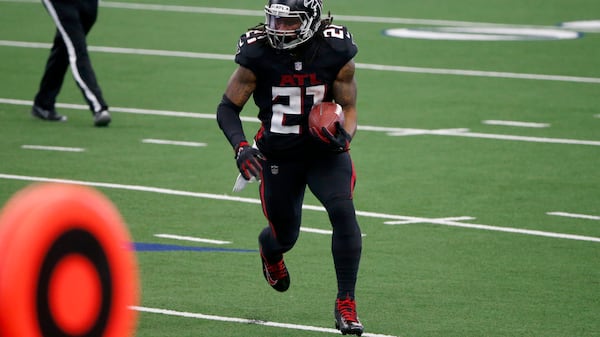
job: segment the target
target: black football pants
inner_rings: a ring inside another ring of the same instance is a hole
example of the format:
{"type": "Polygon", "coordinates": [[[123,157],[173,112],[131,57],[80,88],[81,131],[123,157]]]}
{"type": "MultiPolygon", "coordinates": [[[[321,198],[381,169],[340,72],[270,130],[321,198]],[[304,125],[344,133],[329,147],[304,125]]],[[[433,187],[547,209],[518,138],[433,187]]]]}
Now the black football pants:
{"type": "Polygon", "coordinates": [[[282,255],[293,247],[299,237],[302,207],[306,185],[323,205],[327,211],[333,231],[331,247],[338,285],[338,297],[354,296],[354,292],[362,249],[362,239],[360,229],[356,218],[352,195],[355,182],[355,173],[349,152],[339,154],[330,154],[314,158],[305,158],[290,160],[267,160],[263,167],[260,191],[263,210],[269,224],[259,235],[259,242],[262,253],[270,262],[277,262],[282,255]]]}
{"type": "Polygon", "coordinates": [[[37,95],[33,103],[45,109],[53,109],[58,95],[61,89],[68,66],[70,66],[75,80],[92,112],[96,112],[107,109],[107,105],[103,98],[101,90],[99,86],[88,54],[86,36],[96,21],[98,10],[98,0],[43,0],[44,5],[52,18],[57,28],[54,40],[37,95]]]}

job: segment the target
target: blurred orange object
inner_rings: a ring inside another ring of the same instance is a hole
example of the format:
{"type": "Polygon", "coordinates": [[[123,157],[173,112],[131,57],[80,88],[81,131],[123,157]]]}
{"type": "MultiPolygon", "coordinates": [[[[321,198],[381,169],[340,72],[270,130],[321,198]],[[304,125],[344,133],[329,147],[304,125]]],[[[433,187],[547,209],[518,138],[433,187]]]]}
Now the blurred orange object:
{"type": "Polygon", "coordinates": [[[0,214],[0,336],[37,337],[90,335],[108,337],[120,337],[133,336],[136,328],[137,313],[129,307],[138,304],[139,296],[138,268],[129,233],[116,207],[103,194],[89,187],[58,183],[38,183],[27,187],[15,194],[7,203],[0,214]]]}

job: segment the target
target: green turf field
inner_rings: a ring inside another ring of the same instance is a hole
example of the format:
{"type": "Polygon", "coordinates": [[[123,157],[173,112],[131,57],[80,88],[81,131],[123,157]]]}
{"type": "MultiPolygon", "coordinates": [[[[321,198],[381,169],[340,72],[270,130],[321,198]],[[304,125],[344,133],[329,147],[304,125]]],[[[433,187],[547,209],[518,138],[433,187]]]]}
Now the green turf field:
{"type": "MultiPolygon", "coordinates": [[[[324,0],[325,11],[331,10],[337,24],[348,25],[359,47],[357,62],[359,130],[351,146],[358,177],[355,200],[363,234],[363,255],[357,290],[358,313],[365,327],[365,336],[440,337],[510,336],[579,337],[600,336],[600,27],[600,2],[591,0],[386,1],[324,0]],[[405,32],[449,33],[448,26],[472,37],[467,40],[403,38],[384,35],[385,30],[406,28],[405,32]],[[474,39],[473,27],[511,28],[513,40],[474,39]],[[560,39],[537,35],[540,31],[581,32],[578,39],[560,39]],[[587,28],[569,30],[562,22],[592,22],[587,28]]],[[[91,115],[71,77],[67,78],[57,106],[70,120],[55,125],[32,119],[29,113],[54,33],[52,21],[39,1],[0,0],[0,206],[16,192],[35,181],[63,179],[93,186],[110,198],[122,213],[135,242],[205,248],[201,251],[138,251],[142,290],[137,337],[253,336],[290,336],[315,337],[335,335],[332,311],[336,291],[329,236],[310,229],[330,230],[327,217],[312,194],[306,196],[301,237],[286,259],[293,283],[287,293],[276,293],[263,280],[257,250],[257,235],[265,225],[255,184],[236,194],[231,192],[237,171],[231,150],[213,117],[234,64],[232,60],[238,37],[245,29],[262,21],[263,1],[132,0],[102,1],[98,22],[89,36],[90,53],[100,84],[113,112],[113,123],[106,129],[93,128],[91,115]],[[171,239],[171,235],[225,241],[221,244],[171,239]],[[30,146],[80,148],[80,152],[34,149],[30,146]],[[186,142],[164,145],[151,140],[186,142]]],[[[258,128],[251,103],[243,111],[248,136],[258,128]]]]}

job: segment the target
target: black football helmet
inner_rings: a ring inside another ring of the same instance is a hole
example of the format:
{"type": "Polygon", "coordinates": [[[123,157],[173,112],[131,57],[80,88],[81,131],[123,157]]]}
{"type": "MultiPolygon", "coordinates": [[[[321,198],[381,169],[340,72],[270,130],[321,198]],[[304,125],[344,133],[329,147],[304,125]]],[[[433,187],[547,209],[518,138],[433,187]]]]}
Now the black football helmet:
{"type": "Polygon", "coordinates": [[[280,49],[291,49],[308,40],[315,34],[319,28],[321,22],[322,0],[269,0],[268,4],[265,8],[266,19],[265,26],[269,42],[273,48],[280,49]]]}

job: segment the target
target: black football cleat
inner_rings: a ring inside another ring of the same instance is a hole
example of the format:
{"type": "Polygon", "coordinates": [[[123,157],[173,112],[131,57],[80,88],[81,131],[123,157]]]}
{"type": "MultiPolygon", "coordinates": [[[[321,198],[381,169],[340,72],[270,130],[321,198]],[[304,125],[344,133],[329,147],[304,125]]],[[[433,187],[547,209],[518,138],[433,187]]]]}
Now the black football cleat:
{"type": "Polygon", "coordinates": [[[31,112],[32,116],[33,116],[39,119],[47,121],[59,122],[66,121],[67,117],[63,115],[58,114],[54,109],[43,109],[42,107],[35,105],[33,105],[31,112]]]}
{"type": "Polygon", "coordinates": [[[286,266],[282,258],[277,263],[271,264],[265,259],[261,253],[262,266],[263,274],[266,280],[271,287],[276,290],[280,292],[285,292],[289,288],[290,282],[290,277],[286,266]]]}
{"type": "Polygon", "coordinates": [[[97,127],[101,127],[108,126],[108,125],[111,121],[111,116],[108,110],[102,110],[102,111],[94,113],[94,125],[97,127]]]}
{"type": "Polygon", "coordinates": [[[354,299],[348,297],[344,299],[336,299],[334,311],[336,329],[340,330],[343,335],[348,335],[346,334],[361,336],[364,330],[363,326],[360,322],[356,312],[356,304],[354,299]]]}

